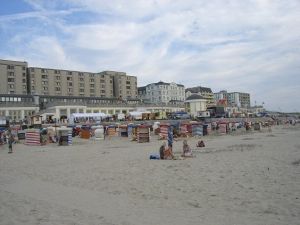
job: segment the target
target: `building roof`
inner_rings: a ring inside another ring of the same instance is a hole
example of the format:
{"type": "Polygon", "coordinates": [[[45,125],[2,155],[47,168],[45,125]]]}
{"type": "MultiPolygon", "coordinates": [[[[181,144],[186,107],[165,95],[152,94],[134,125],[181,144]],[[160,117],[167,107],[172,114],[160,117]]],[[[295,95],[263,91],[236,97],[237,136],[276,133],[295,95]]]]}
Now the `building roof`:
{"type": "MultiPolygon", "coordinates": [[[[147,86],[152,84],[157,85],[170,85],[171,83],[164,82],[162,81],[158,81],[160,82],[148,84],[147,86]]],[[[176,85],[180,87],[184,87],[184,85],[175,83],[176,85]]]]}
{"type": "Polygon", "coordinates": [[[146,91],[146,86],[141,86],[143,87],[138,87],[138,91],[146,91]]]}
{"type": "Polygon", "coordinates": [[[207,99],[197,94],[192,94],[192,95],[186,98],[186,100],[192,100],[203,99],[207,99]]]}
{"type": "Polygon", "coordinates": [[[207,92],[212,93],[212,92],[211,88],[198,86],[198,87],[187,88],[185,91],[188,92],[190,91],[192,93],[198,93],[207,92]]]}
{"type": "Polygon", "coordinates": [[[156,83],[154,83],[152,84],[159,85],[170,85],[170,83],[162,82],[164,81],[160,81],[156,83]]]}

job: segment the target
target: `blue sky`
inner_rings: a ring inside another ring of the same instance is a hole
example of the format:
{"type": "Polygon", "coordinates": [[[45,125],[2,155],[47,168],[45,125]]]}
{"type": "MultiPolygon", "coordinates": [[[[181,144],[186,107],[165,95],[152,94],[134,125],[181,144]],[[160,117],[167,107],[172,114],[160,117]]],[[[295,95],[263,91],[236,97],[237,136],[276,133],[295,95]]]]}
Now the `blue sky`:
{"type": "Polygon", "coordinates": [[[247,92],[251,94],[252,103],[261,104],[263,101],[269,110],[300,111],[300,0],[294,0],[169,0],[113,0],[109,1],[99,0],[11,0],[2,2],[0,9],[0,58],[27,61],[30,66],[37,66],[78,70],[96,72],[106,70],[123,71],[138,77],[138,86],[162,80],[168,82],[177,82],[189,87],[201,85],[211,87],[214,92],[222,90],[247,92]]]}

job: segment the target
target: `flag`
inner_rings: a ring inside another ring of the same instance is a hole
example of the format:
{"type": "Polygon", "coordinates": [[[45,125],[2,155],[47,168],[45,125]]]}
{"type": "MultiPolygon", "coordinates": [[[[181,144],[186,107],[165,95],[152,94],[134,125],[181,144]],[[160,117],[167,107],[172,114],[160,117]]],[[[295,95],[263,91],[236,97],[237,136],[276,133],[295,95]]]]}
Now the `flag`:
{"type": "Polygon", "coordinates": [[[172,146],[173,142],[173,129],[171,125],[168,130],[168,146],[172,146]]]}

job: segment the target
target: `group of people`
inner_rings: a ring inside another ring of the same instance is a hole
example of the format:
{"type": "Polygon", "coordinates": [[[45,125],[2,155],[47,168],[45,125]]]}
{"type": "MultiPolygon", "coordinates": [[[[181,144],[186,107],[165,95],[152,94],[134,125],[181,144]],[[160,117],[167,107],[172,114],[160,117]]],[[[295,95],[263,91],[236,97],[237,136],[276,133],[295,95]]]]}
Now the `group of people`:
{"type": "MultiPolygon", "coordinates": [[[[160,159],[168,160],[169,159],[174,159],[174,157],[172,149],[172,145],[166,145],[166,141],[165,143],[164,141],[159,150],[160,159]]],[[[187,140],[183,140],[183,145],[181,157],[187,158],[189,157],[193,157],[192,149],[190,147],[187,142],[187,140]]],[[[203,141],[201,140],[197,143],[196,147],[205,147],[205,145],[203,141]]]]}

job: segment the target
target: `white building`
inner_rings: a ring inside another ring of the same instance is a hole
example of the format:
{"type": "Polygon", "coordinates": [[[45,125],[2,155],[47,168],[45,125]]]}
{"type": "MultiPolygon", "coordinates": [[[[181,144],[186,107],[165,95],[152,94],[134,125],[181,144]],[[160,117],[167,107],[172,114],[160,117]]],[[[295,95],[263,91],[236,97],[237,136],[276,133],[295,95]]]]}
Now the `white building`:
{"type": "Polygon", "coordinates": [[[199,112],[203,112],[206,111],[207,107],[207,99],[199,95],[195,94],[194,94],[190,96],[185,100],[185,107],[187,112],[191,114],[192,118],[193,117],[197,116],[199,112]]]}
{"type": "Polygon", "coordinates": [[[228,92],[224,90],[217,93],[214,93],[214,98],[216,103],[218,104],[218,102],[223,101],[221,100],[225,101],[227,106],[237,107],[248,108],[250,107],[250,95],[249,93],[235,92],[228,92]]]}
{"type": "Polygon", "coordinates": [[[210,107],[215,105],[214,96],[213,92],[212,92],[211,88],[206,87],[196,86],[197,87],[188,88],[185,90],[185,94],[186,98],[187,98],[192,95],[197,94],[195,95],[199,95],[207,99],[207,107],[210,107]]]}
{"type": "Polygon", "coordinates": [[[179,102],[183,102],[185,99],[185,90],[184,85],[173,83],[166,83],[161,81],[157,83],[153,83],[146,86],[146,96],[143,97],[148,100],[152,103],[160,103],[179,102]]]}

